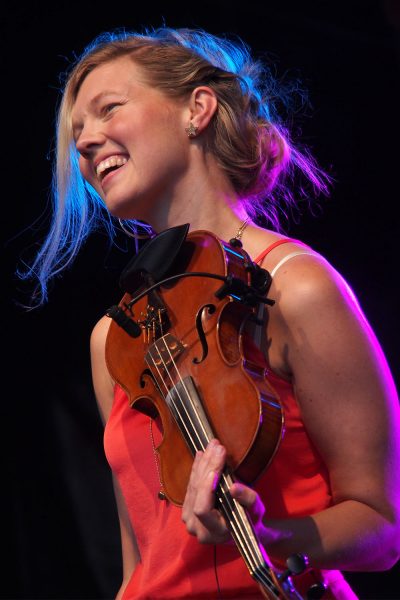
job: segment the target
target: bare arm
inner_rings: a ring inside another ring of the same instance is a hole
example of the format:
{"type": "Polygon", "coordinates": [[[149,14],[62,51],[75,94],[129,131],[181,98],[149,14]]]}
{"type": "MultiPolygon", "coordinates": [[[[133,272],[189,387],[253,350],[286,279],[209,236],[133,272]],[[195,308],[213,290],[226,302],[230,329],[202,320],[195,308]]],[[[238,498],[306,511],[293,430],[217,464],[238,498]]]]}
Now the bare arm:
{"type": "MultiPolygon", "coordinates": [[[[259,499],[253,490],[240,486],[234,487],[233,494],[247,507],[255,506],[258,535],[271,555],[283,560],[294,552],[302,551],[309,556],[314,566],[352,570],[377,570],[389,568],[398,560],[400,532],[399,518],[400,486],[399,476],[400,448],[399,405],[393,382],[383,354],[371,330],[347,286],[336,272],[318,259],[309,257],[296,257],[276,278],[275,296],[280,299],[276,306],[274,333],[279,333],[281,362],[292,379],[306,429],[329,469],[334,505],[328,509],[306,518],[274,521],[260,518],[259,499]]],[[[218,534],[219,541],[223,533],[221,522],[210,511],[210,493],[207,489],[207,471],[218,471],[224,459],[217,456],[214,446],[203,457],[201,476],[193,479],[184,515],[189,531],[204,541],[211,541],[218,534]]]]}
{"type": "MultiPolygon", "coordinates": [[[[91,350],[91,359],[93,383],[96,397],[103,423],[107,423],[112,406],[114,394],[114,384],[109,374],[105,360],[105,342],[111,320],[107,317],[103,317],[96,325],[92,333],[90,346],[91,350]]],[[[132,529],[124,500],[117,481],[114,479],[114,488],[119,519],[121,535],[121,540],[123,567],[123,583],[116,597],[116,600],[120,598],[140,558],[136,540],[132,529]]]]}
{"type": "Polygon", "coordinates": [[[284,523],[269,523],[272,528],[278,527],[286,534],[270,548],[283,555],[296,539],[310,539],[308,553],[316,565],[357,570],[382,569],[391,567],[398,557],[399,519],[399,411],[397,395],[386,361],[374,335],[348,287],[340,276],[317,258],[301,257],[280,274],[279,286],[284,290],[291,289],[291,294],[283,293],[279,306],[284,344],[281,351],[285,354],[306,429],[319,451],[329,470],[334,506],[310,518],[294,522],[292,534],[284,523]]]}

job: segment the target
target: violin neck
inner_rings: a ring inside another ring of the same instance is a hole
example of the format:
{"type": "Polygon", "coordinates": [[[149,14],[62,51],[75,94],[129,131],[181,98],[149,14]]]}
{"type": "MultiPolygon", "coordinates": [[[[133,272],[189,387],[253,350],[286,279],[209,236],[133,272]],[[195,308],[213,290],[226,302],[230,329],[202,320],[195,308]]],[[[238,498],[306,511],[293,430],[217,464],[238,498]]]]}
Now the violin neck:
{"type": "Polygon", "coordinates": [[[238,549],[243,558],[252,577],[260,586],[267,598],[271,600],[282,598],[280,591],[277,587],[273,578],[271,568],[269,561],[263,548],[258,541],[251,521],[248,516],[246,511],[231,495],[229,490],[234,481],[233,477],[225,470],[222,474],[216,491],[217,503],[217,507],[224,516],[227,526],[238,549]]]}
{"type": "MultiPolygon", "coordinates": [[[[278,600],[284,597],[272,575],[272,570],[265,552],[258,541],[251,522],[245,510],[232,496],[229,490],[234,482],[232,474],[225,468],[216,490],[217,507],[223,515],[235,543],[246,564],[253,579],[258,582],[265,596],[271,600],[278,600]]],[[[177,424],[193,455],[198,451],[204,451],[209,441],[215,437],[203,407],[192,378],[190,376],[183,379],[170,389],[165,399],[177,424]]]]}

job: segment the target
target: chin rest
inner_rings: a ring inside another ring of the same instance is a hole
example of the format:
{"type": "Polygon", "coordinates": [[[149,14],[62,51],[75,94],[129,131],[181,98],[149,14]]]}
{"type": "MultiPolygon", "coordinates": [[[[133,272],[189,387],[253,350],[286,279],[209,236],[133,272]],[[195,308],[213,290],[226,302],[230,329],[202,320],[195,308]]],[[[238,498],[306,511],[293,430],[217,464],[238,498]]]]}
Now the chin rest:
{"type": "Polygon", "coordinates": [[[165,230],[146,242],[138,254],[130,261],[121,274],[119,284],[123,291],[131,294],[141,287],[149,276],[154,283],[161,281],[172,267],[186,239],[189,229],[189,224],[185,224],[165,230]]]}

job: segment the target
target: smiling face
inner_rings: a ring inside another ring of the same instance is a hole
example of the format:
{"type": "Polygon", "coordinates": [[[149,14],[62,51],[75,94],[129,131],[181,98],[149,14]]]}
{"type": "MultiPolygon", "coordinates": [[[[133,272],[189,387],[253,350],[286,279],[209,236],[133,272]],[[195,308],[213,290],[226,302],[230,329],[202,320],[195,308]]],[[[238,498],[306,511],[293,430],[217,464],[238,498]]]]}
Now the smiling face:
{"type": "Polygon", "coordinates": [[[188,169],[190,145],[185,130],[190,120],[190,111],[187,102],[170,98],[146,82],[143,71],[128,57],[122,57],[97,67],[87,75],[80,88],[72,112],[72,126],[77,149],[80,155],[79,162],[82,175],[96,190],[103,199],[109,211],[116,217],[141,219],[151,223],[154,211],[166,210],[184,179],[188,169]]]}

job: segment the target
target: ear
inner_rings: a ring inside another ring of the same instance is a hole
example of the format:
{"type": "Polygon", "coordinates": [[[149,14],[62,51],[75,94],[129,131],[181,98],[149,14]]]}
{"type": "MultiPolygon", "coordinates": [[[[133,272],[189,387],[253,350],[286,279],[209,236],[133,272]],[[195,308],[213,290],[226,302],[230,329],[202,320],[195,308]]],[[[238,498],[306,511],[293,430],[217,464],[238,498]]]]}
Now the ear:
{"type": "Polygon", "coordinates": [[[198,128],[198,133],[202,132],[206,129],[217,109],[218,105],[216,94],[210,87],[204,86],[199,86],[194,89],[190,97],[189,105],[190,113],[190,121],[194,127],[198,128]]]}

